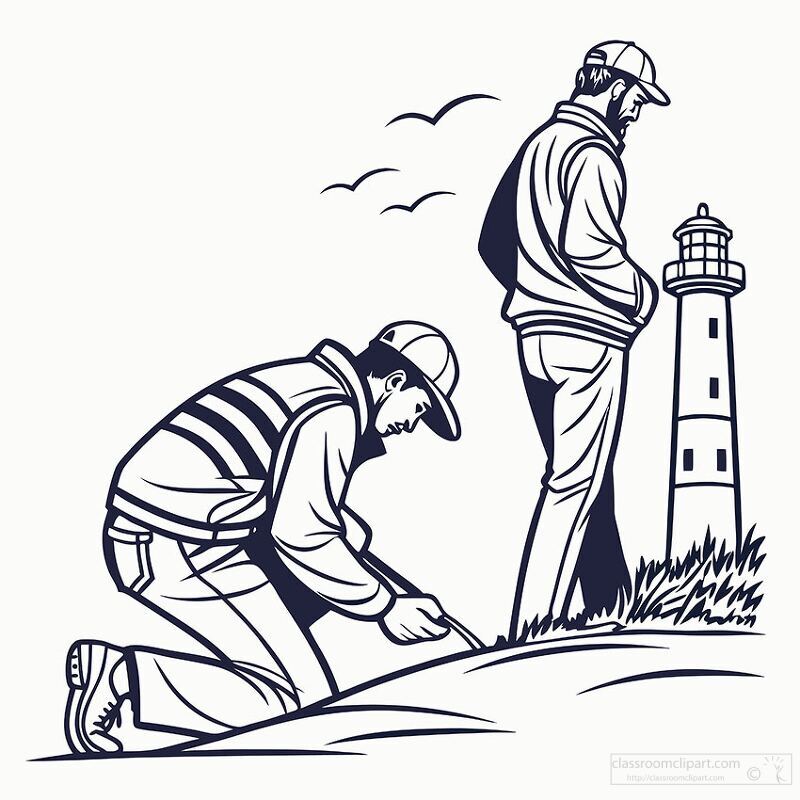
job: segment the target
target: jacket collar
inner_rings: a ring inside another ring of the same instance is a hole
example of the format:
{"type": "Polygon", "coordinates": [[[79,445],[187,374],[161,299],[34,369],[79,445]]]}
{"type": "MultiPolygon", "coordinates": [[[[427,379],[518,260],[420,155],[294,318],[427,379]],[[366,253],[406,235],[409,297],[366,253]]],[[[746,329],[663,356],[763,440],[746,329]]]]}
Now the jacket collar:
{"type": "Polygon", "coordinates": [[[362,435],[367,432],[372,404],[369,399],[368,388],[360,377],[354,365],[355,357],[346,347],[332,340],[324,340],[311,353],[312,358],[331,374],[343,388],[349,397],[355,401],[358,412],[360,431],[362,435]]]}
{"type": "Polygon", "coordinates": [[[618,154],[622,152],[624,145],[620,138],[614,134],[602,117],[592,109],[574,102],[562,102],[557,105],[555,111],[555,119],[578,125],[600,135],[610,143],[618,154]]]}

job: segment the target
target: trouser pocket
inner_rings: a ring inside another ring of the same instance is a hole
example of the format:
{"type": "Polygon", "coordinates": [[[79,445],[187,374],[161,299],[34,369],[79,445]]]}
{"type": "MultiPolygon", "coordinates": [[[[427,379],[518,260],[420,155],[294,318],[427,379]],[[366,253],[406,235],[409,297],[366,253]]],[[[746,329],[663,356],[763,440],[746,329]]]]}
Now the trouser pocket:
{"type": "Polygon", "coordinates": [[[153,535],[151,531],[117,515],[111,523],[106,525],[104,536],[104,551],[107,565],[118,590],[141,594],[154,580],[150,551],[153,535]]]}
{"type": "Polygon", "coordinates": [[[609,351],[609,347],[604,344],[576,337],[560,335],[547,335],[542,337],[540,350],[544,369],[550,379],[559,382],[560,372],[577,373],[593,373],[599,369],[604,362],[609,351]]]}

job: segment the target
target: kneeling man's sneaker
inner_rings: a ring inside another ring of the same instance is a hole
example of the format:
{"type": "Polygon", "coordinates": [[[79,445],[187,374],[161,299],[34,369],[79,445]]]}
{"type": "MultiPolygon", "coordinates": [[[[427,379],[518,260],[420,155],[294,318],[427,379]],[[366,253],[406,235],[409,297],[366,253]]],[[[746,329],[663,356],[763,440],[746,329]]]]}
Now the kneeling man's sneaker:
{"type": "Polygon", "coordinates": [[[123,652],[119,649],[101,641],[81,640],[72,645],[67,655],[66,670],[67,683],[70,688],[65,715],[65,732],[68,743],[73,753],[114,753],[122,750],[122,743],[108,733],[114,722],[119,720],[120,708],[127,695],[115,687],[127,684],[127,668],[123,652]],[[114,673],[125,672],[122,682],[114,673]]]}

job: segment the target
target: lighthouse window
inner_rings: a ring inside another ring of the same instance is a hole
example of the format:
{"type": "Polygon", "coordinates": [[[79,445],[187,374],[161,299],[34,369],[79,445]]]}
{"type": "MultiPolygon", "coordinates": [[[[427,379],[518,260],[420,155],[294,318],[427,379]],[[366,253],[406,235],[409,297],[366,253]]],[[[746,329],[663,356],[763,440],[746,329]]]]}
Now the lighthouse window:
{"type": "Polygon", "coordinates": [[[717,466],[717,470],[724,473],[727,469],[727,454],[725,449],[717,449],[716,454],[717,466]]]}
{"type": "Polygon", "coordinates": [[[715,399],[719,399],[719,379],[716,377],[711,377],[709,381],[709,394],[710,398],[715,399]]]}
{"type": "Polygon", "coordinates": [[[715,339],[719,337],[718,324],[718,318],[709,318],[709,338],[715,339]]]}
{"type": "Polygon", "coordinates": [[[693,462],[693,449],[689,448],[683,450],[683,471],[692,471],[694,463],[693,462]]]}

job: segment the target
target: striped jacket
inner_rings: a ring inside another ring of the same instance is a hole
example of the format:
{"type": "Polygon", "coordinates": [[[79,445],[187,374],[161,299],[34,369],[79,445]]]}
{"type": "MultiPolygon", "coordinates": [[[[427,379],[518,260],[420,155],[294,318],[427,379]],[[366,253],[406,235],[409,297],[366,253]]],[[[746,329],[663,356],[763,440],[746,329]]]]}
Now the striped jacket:
{"type": "Polygon", "coordinates": [[[352,354],[336,342],[324,341],[307,357],[262,365],[229,376],[190,398],[154,427],[133,448],[117,467],[108,496],[108,508],[165,535],[193,541],[229,541],[248,537],[257,527],[269,530],[280,558],[299,581],[344,613],[358,617],[376,617],[391,603],[391,592],[363,562],[358,553],[368,545],[369,529],[344,503],[347,487],[369,424],[369,395],[354,367],[352,354]]]}

